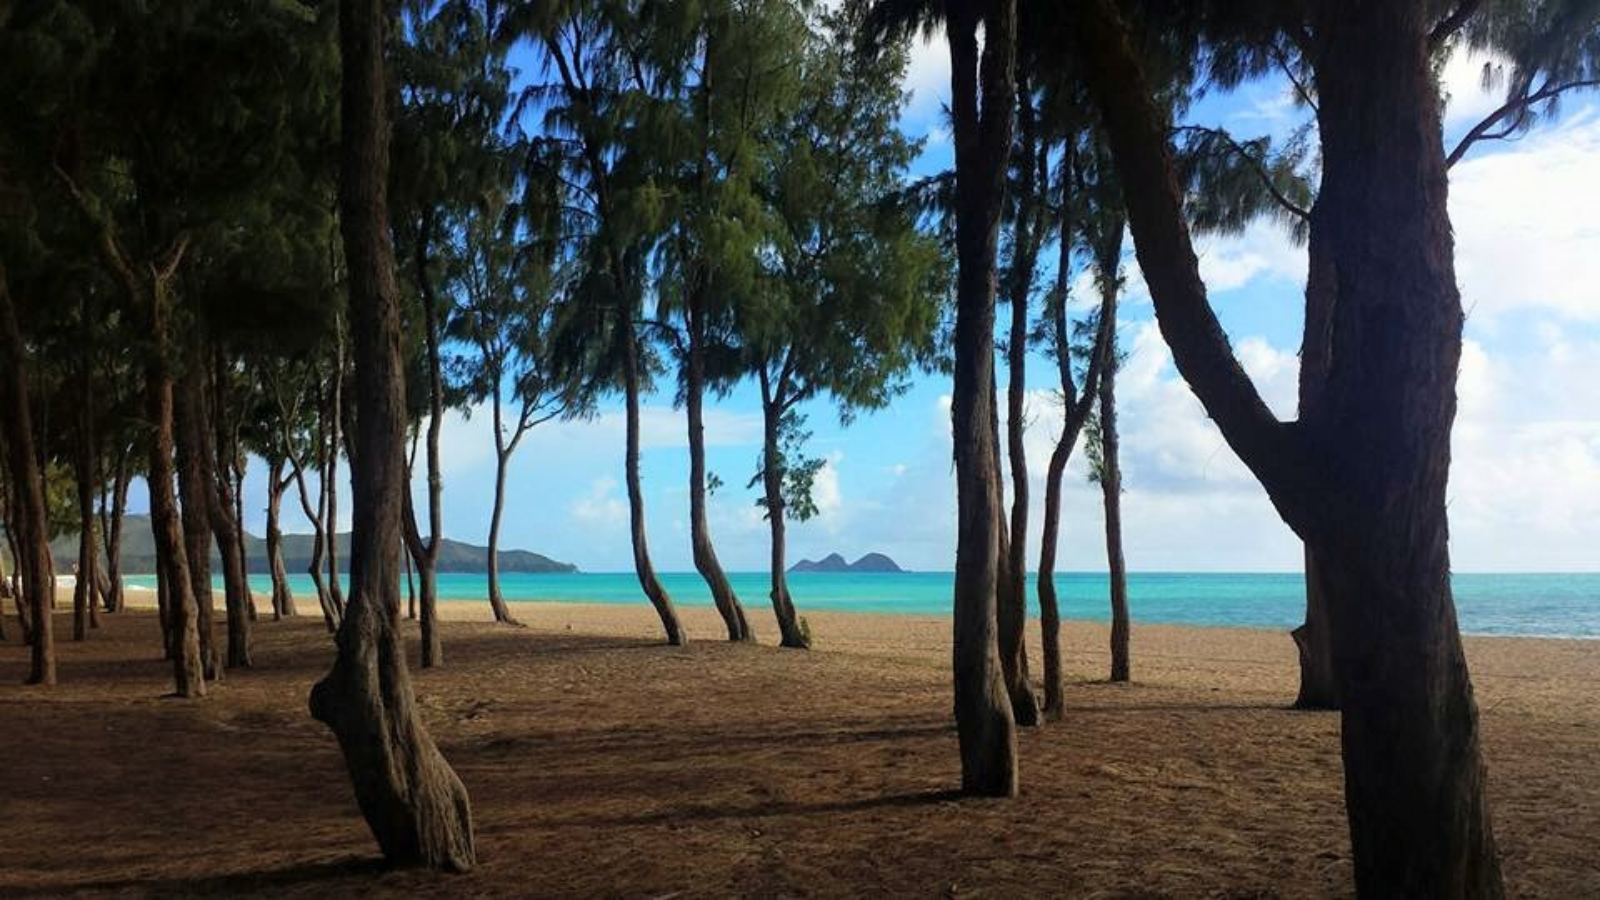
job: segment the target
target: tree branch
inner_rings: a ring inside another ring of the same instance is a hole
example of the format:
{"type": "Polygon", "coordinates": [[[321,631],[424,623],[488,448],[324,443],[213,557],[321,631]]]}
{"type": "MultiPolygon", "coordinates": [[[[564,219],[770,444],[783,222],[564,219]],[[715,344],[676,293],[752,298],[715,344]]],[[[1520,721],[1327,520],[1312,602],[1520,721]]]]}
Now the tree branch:
{"type": "Polygon", "coordinates": [[[1286,197],[1276,185],[1262,162],[1235,139],[1226,130],[1190,125],[1172,128],[1173,133],[1197,133],[1211,136],[1224,142],[1229,150],[1235,155],[1245,160],[1256,174],[1275,202],[1286,211],[1303,221],[1309,221],[1311,213],[1286,197]]]}
{"type": "Polygon", "coordinates": [[[1124,26],[1111,0],[1087,0],[1079,5],[1075,31],[1089,76],[1089,88],[1102,115],[1117,167],[1139,263],[1149,285],[1160,330],[1172,351],[1176,366],[1231,446],[1271,492],[1280,494],[1303,480],[1298,470],[1305,465],[1304,455],[1289,443],[1291,431],[1275,418],[1233,353],[1225,332],[1210,306],[1183,211],[1165,116],[1159,110],[1124,26]]]}
{"type": "Polygon", "coordinates": [[[1509,100],[1482,120],[1469,131],[1449,154],[1446,161],[1447,168],[1452,167],[1463,158],[1472,145],[1480,141],[1503,139],[1518,129],[1525,120],[1529,107],[1536,103],[1554,98],[1565,91],[1579,88],[1600,86],[1600,79],[1586,79],[1554,85],[1549,83],[1535,92],[1509,100]],[[1511,115],[1514,119],[1498,132],[1490,133],[1491,129],[1511,115]]]}
{"type": "Polygon", "coordinates": [[[1460,29],[1476,12],[1481,5],[1481,0],[1464,0],[1445,18],[1438,22],[1428,35],[1428,45],[1430,50],[1436,50],[1460,29]]]}

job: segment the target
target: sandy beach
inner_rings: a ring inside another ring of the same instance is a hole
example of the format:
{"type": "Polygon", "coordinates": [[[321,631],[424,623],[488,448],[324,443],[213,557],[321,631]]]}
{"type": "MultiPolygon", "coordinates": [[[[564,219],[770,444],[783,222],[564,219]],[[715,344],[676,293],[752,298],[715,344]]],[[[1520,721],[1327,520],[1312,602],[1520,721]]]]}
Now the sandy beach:
{"type": "MultiPolygon", "coordinates": [[[[685,649],[660,646],[648,606],[515,604],[523,629],[489,625],[484,601],[443,603],[445,668],[414,673],[428,724],[473,795],[481,866],[466,877],[383,871],[355,806],[332,735],[305,713],[305,694],[333,657],[319,617],[256,624],[256,669],[233,672],[201,703],[161,699],[170,679],[149,610],[109,616],[87,644],[71,644],[67,603],[57,621],[62,685],[51,690],[21,687],[27,660],[11,619],[0,655],[0,820],[8,823],[0,865],[0,895],[347,894],[368,890],[483,896],[909,895],[914,896],[1342,896],[1353,892],[1341,790],[1337,715],[1288,711],[1296,676],[1293,644],[1279,632],[1134,625],[1133,685],[1101,684],[1107,659],[1103,625],[1067,622],[1067,717],[1021,737],[1022,797],[1008,801],[961,800],[950,706],[948,617],[808,613],[818,649],[808,653],[723,643],[711,609],[683,609],[693,642],[685,649]]],[[[1502,638],[1466,639],[1483,722],[1494,820],[1510,896],[1600,896],[1600,642],[1502,638]]],[[[770,612],[748,597],[759,637],[774,641],[770,612]]]]}

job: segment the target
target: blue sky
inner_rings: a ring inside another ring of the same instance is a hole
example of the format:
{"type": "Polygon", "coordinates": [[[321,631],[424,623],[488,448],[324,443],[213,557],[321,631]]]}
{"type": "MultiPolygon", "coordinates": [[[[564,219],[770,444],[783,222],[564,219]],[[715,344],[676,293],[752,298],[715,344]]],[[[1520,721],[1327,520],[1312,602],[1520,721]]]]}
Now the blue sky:
{"type": "MultiPolygon", "coordinates": [[[[1462,571],[1594,570],[1600,515],[1600,219],[1600,101],[1592,94],[1565,102],[1561,117],[1518,141],[1482,146],[1453,170],[1451,208],[1457,235],[1457,268],[1469,316],[1460,387],[1450,506],[1454,563],[1462,571]]],[[[1126,553],[1133,570],[1282,571],[1299,569],[1300,547],[1179,378],[1159,337],[1129,243],[1128,284],[1118,328],[1129,358],[1118,381],[1124,456],[1126,553]]],[[[790,528],[790,557],[884,552],[914,570],[949,570],[955,545],[947,377],[919,374],[891,408],[841,427],[827,403],[810,404],[811,452],[829,460],[817,483],[818,518],[790,528]]],[[[630,569],[620,403],[610,401],[591,422],[545,424],[525,440],[512,465],[502,547],[535,550],[595,572],[630,569]]],[[[1280,416],[1293,416],[1305,254],[1266,222],[1237,237],[1201,241],[1202,265],[1214,304],[1243,362],[1280,416]]],[[[726,568],[764,570],[767,528],[746,484],[756,467],[761,419],[754,387],[745,386],[707,410],[708,465],[725,484],[712,498],[711,528],[726,568]]],[[[651,544],[659,570],[690,570],[685,426],[668,390],[646,399],[643,466],[651,544]]],[[[493,453],[488,415],[450,416],[444,429],[445,531],[452,538],[482,543],[493,490],[493,453]]],[[[942,169],[950,157],[940,107],[949,90],[944,46],[918,46],[905,82],[913,96],[901,123],[908,133],[930,138],[919,170],[942,169]]],[[[1190,118],[1227,127],[1242,137],[1287,131],[1300,117],[1283,82],[1265,81],[1202,102],[1190,118]]],[[[1087,483],[1080,453],[1067,473],[1059,567],[1068,570],[1104,570],[1099,490],[1087,483]]],[[[1060,417],[1050,392],[1051,367],[1039,358],[1030,365],[1029,457],[1036,497],[1060,417]]],[[[1498,103],[1476,84],[1481,60],[1457,58],[1448,67],[1447,144],[1498,103]]],[[[247,484],[247,525],[261,533],[265,502],[259,463],[247,484]]],[[[305,524],[286,502],[286,530],[305,530],[305,524]]]]}

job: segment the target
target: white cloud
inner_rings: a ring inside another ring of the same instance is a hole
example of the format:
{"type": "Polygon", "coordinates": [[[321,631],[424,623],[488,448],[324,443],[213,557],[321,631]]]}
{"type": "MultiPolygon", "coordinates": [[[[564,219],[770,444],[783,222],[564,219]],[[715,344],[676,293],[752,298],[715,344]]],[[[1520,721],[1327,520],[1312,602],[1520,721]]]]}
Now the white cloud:
{"type": "Polygon", "coordinates": [[[608,476],[594,479],[588,492],[573,503],[570,509],[572,516],[585,526],[596,526],[608,528],[622,528],[628,525],[628,507],[626,501],[619,495],[617,479],[608,476]]]}
{"type": "Polygon", "coordinates": [[[1600,321],[1600,219],[1595,214],[1594,199],[1600,196],[1600,110],[1591,107],[1558,124],[1543,127],[1512,147],[1464,159],[1452,169],[1450,207],[1456,234],[1457,270],[1468,315],[1489,319],[1543,308],[1577,320],[1600,321]]]}

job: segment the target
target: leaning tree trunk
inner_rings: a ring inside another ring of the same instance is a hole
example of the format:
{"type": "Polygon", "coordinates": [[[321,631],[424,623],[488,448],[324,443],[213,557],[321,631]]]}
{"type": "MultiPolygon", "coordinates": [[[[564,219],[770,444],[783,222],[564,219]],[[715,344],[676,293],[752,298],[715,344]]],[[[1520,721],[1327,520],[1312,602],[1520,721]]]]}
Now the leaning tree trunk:
{"type": "Polygon", "coordinates": [[[502,520],[509,455],[501,451],[497,451],[495,492],[489,532],[486,564],[489,600],[495,621],[504,624],[519,624],[511,615],[500,588],[499,573],[499,537],[502,520]]]}
{"type": "Polygon", "coordinates": [[[986,38],[980,66],[976,35],[980,15],[974,7],[952,7],[946,26],[952,65],[952,110],[956,149],[956,220],[958,268],[952,399],[952,429],[958,508],[954,596],[953,685],[964,794],[1013,797],[1018,788],[1015,722],[1002,673],[996,634],[998,537],[1001,515],[994,419],[995,264],[1001,206],[1011,138],[1011,110],[1014,99],[1015,0],[997,0],[982,17],[986,38]],[[980,82],[984,101],[979,109],[980,82]]]}
{"type": "Polygon", "coordinates": [[[623,311],[619,326],[624,355],[625,416],[626,420],[625,475],[630,511],[630,528],[636,575],[643,590],[659,617],[669,645],[680,646],[687,642],[687,637],[672,601],[654,570],[647,543],[644,502],[640,469],[640,364],[637,337],[627,311],[623,311]]]}
{"type": "Polygon", "coordinates": [[[283,495],[289,484],[284,477],[284,462],[280,457],[270,462],[268,472],[268,498],[265,539],[272,590],[271,604],[275,620],[295,616],[297,612],[283,554],[283,538],[281,530],[281,509],[283,495]]]}
{"type": "Polygon", "coordinates": [[[389,863],[463,871],[476,863],[470,806],[466,790],[429,735],[416,704],[400,638],[398,593],[401,496],[406,493],[404,448],[405,416],[399,301],[386,210],[387,134],[383,46],[387,20],[380,0],[345,0],[340,7],[340,39],[343,60],[341,221],[348,264],[358,415],[352,464],[353,518],[349,604],[337,638],[338,654],[331,671],[311,690],[310,711],[334,731],[343,750],[359,806],[389,863]]]}
{"type": "MultiPolygon", "coordinates": [[[[299,500],[303,513],[311,523],[313,528],[310,560],[306,571],[313,583],[326,626],[330,633],[336,632],[341,619],[334,606],[322,574],[322,565],[325,542],[323,523],[325,510],[326,492],[320,479],[326,477],[324,469],[319,476],[316,506],[311,503],[309,490],[306,484],[305,469],[297,457],[291,457],[290,462],[293,472],[299,500]]],[[[323,445],[319,430],[316,445],[318,449],[317,464],[322,464],[323,445]]],[[[285,448],[289,445],[285,434],[285,448]]]]}
{"type": "MultiPolygon", "coordinates": [[[[782,411],[778,402],[771,399],[763,399],[764,433],[762,471],[765,502],[771,537],[770,560],[771,598],[780,633],[780,646],[797,649],[810,649],[810,637],[800,625],[787,583],[786,542],[786,511],[782,489],[784,464],[780,447],[780,430],[782,411]]],[[[763,386],[767,394],[766,375],[762,372],[763,386]]]]}
{"type": "Polygon", "coordinates": [[[17,311],[9,289],[4,268],[0,266],[0,348],[5,362],[0,365],[0,390],[9,418],[3,443],[7,454],[7,471],[11,481],[11,524],[17,528],[17,568],[23,577],[19,601],[25,593],[31,615],[29,684],[55,685],[56,667],[51,606],[55,586],[50,571],[48,536],[42,484],[35,447],[28,391],[27,349],[22,336],[17,311]]]}
{"type": "MultiPolygon", "coordinates": [[[[425,543],[420,536],[410,491],[406,490],[402,499],[402,535],[409,556],[415,562],[420,584],[419,599],[421,647],[421,667],[428,668],[443,665],[442,647],[437,620],[437,553],[440,541],[436,531],[425,543]]],[[[406,474],[408,483],[410,474],[408,465],[406,474]]]]}
{"type": "Polygon", "coordinates": [[[997,645],[1002,667],[1002,676],[1012,706],[1013,718],[1018,726],[1033,727],[1040,723],[1040,711],[1037,697],[1032,689],[1025,644],[1026,605],[1025,572],[1013,569],[1015,557],[1006,511],[1003,470],[1000,453],[999,403],[997,385],[991,384],[991,422],[993,443],[996,448],[994,476],[998,503],[996,578],[997,645]]]}
{"type": "Polygon", "coordinates": [[[221,655],[215,641],[214,617],[214,598],[211,580],[210,557],[213,539],[210,518],[210,494],[213,488],[207,483],[209,468],[203,438],[205,417],[201,403],[197,373],[191,369],[180,380],[176,390],[176,447],[179,493],[182,504],[182,525],[190,590],[196,601],[200,652],[204,677],[208,680],[221,680],[222,674],[221,655]]]}
{"type": "Polygon", "coordinates": [[[1161,117],[1112,0],[1078,3],[1080,47],[1116,160],[1141,263],[1174,362],[1237,454],[1263,483],[1275,507],[1313,552],[1325,586],[1341,715],[1346,801],[1357,893],[1375,896],[1501,897],[1504,893],[1489,810],[1477,715],[1451,593],[1446,500],[1464,317],[1455,276],[1439,95],[1429,52],[1430,4],[1389,0],[1344,0],[1308,4],[1307,56],[1314,63],[1322,178],[1310,224],[1311,241],[1326,241],[1335,276],[1328,376],[1321,400],[1292,425],[1277,421],[1234,358],[1204,292],[1161,117]]]}
{"type": "MultiPolygon", "coordinates": [[[[1130,678],[1129,640],[1130,636],[1126,568],[1123,550],[1121,515],[1121,478],[1115,402],[1116,349],[1114,339],[1109,351],[1114,357],[1101,373],[1099,388],[1099,428],[1101,463],[1100,484],[1102,489],[1111,615],[1110,651],[1111,657],[1109,680],[1113,682],[1127,682],[1130,678]]],[[[1115,296],[1109,290],[1102,304],[1102,315],[1115,315],[1115,296]]]]}
{"type": "MultiPolygon", "coordinates": [[[[686,401],[690,470],[691,541],[695,566],[709,587],[715,606],[723,620],[730,641],[748,642],[755,640],[742,607],[718,559],[711,539],[708,522],[703,404],[705,387],[703,313],[697,309],[691,309],[688,319],[689,344],[687,356],[686,401]]],[[[699,306],[699,299],[691,299],[691,306],[699,306]]]]}

